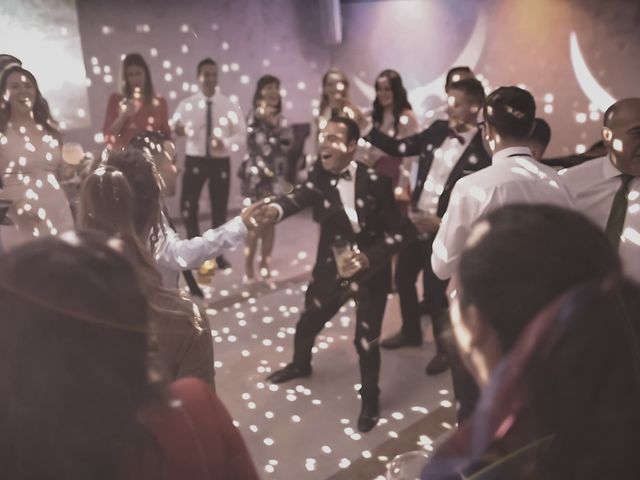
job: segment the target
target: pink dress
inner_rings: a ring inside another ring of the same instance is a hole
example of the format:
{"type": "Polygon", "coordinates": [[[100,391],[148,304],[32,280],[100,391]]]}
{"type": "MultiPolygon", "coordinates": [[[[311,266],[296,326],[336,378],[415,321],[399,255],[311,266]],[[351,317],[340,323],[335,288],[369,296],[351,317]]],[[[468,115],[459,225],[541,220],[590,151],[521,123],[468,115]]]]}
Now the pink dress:
{"type": "Polygon", "coordinates": [[[10,123],[5,134],[0,133],[0,171],[3,187],[0,191],[0,199],[13,201],[12,209],[18,213],[23,212],[13,226],[2,226],[0,242],[4,252],[31,240],[49,235],[55,235],[74,228],[74,223],[67,197],[58,182],[56,174],[61,163],[61,151],[58,141],[39,128],[36,135],[17,130],[10,123]]]}

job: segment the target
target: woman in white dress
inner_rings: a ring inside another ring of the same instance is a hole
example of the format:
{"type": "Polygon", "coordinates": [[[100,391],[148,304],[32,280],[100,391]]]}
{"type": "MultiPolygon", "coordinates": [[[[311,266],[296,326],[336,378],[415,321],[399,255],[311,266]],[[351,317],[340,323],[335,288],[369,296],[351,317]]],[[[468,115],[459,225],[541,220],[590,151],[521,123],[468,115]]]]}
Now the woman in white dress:
{"type": "Polygon", "coordinates": [[[36,238],[56,234],[73,228],[74,224],[68,201],[58,181],[64,168],[61,157],[61,135],[51,116],[47,102],[42,96],[35,78],[31,73],[17,64],[5,70],[0,81],[0,90],[3,96],[0,106],[0,200],[11,201],[11,206],[7,214],[13,225],[9,227],[2,227],[1,246],[5,251],[36,238]]]}

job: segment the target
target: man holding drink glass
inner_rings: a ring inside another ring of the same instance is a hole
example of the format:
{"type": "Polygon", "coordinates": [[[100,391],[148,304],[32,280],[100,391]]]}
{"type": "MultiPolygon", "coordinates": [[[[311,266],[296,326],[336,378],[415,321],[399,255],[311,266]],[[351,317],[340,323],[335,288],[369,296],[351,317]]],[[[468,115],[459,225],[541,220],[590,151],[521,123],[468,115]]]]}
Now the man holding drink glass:
{"type": "Polygon", "coordinates": [[[308,181],[297,186],[291,194],[281,196],[263,206],[253,218],[258,223],[278,222],[308,207],[313,207],[313,218],[321,227],[316,260],[305,299],[305,309],[296,327],[293,362],[268,377],[275,384],[311,375],[311,352],[316,336],[347,300],[353,297],[357,302],[355,344],[358,353],[362,384],[361,390],[362,408],[358,421],[358,429],[363,432],[371,430],[377,423],[379,416],[379,392],[378,383],[380,364],[379,337],[387,299],[391,284],[390,257],[416,237],[417,233],[411,222],[401,215],[396,205],[390,180],[354,160],[360,134],[357,122],[345,117],[333,117],[320,135],[319,160],[310,170],[308,181]]]}

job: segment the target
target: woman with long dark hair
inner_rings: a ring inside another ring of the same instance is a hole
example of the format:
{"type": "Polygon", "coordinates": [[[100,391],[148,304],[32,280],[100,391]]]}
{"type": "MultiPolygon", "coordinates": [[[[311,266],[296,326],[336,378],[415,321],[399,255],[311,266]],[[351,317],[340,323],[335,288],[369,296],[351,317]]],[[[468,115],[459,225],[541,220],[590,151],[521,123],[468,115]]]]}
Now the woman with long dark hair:
{"type": "MultiPolygon", "coordinates": [[[[419,131],[418,121],[407,98],[407,93],[399,73],[394,70],[388,69],[381,72],[375,81],[376,95],[371,113],[371,119],[374,126],[394,138],[403,138],[414,134],[419,131]]],[[[416,157],[409,157],[404,160],[400,157],[391,157],[373,146],[365,156],[367,165],[374,166],[379,173],[391,177],[394,187],[400,187],[396,195],[408,202],[409,198],[408,188],[409,184],[409,173],[411,165],[416,157]]]]}
{"type": "Polygon", "coordinates": [[[640,289],[622,275],[620,261],[602,231],[580,214],[552,206],[513,205],[498,209],[475,224],[453,280],[450,298],[453,330],[462,359],[483,391],[473,416],[464,422],[454,436],[440,448],[423,473],[423,479],[533,479],[537,480],[584,479],[634,479],[640,477],[640,462],[636,447],[640,438],[640,289]]]}
{"type": "Polygon", "coordinates": [[[59,238],[42,239],[20,247],[0,258],[0,305],[9,315],[0,315],[0,349],[4,359],[0,364],[0,425],[0,463],[3,477],[15,479],[118,480],[129,479],[206,480],[240,478],[253,480],[258,478],[244,443],[224,406],[204,383],[195,379],[184,379],[168,384],[157,372],[149,345],[151,337],[147,299],[136,271],[122,253],[127,248],[120,239],[95,232],[67,232],[59,238]]]}
{"type": "Polygon", "coordinates": [[[159,353],[170,379],[192,376],[199,377],[213,386],[214,381],[213,358],[213,347],[209,333],[209,326],[206,318],[190,300],[179,295],[178,290],[163,288],[162,278],[156,267],[150,252],[146,247],[143,239],[149,238],[151,226],[148,222],[142,229],[136,228],[140,221],[136,217],[137,208],[134,195],[129,183],[122,172],[110,166],[100,166],[85,179],[80,195],[78,225],[83,228],[88,228],[119,236],[126,245],[131,260],[139,273],[141,284],[149,299],[153,325],[156,329],[159,353]]]}
{"type": "MultiPolygon", "coordinates": [[[[291,133],[287,126],[286,120],[282,115],[282,102],[280,94],[280,79],[271,75],[264,75],[258,80],[253,98],[252,107],[247,119],[247,157],[243,162],[238,173],[242,181],[242,193],[245,197],[247,205],[275,194],[278,183],[282,184],[287,151],[291,144],[291,133]]],[[[264,277],[270,277],[270,260],[275,240],[275,225],[267,225],[257,231],[249,232],[246,239],[245,260],[245,276],[247,281],[254,280],[254,258],[258,243],[261,243],[260,275],[264,277]]]]}
{"type": "Polygon", "coordinates": [[[7,250],[38,237],[57,234],[73,227],[73,220],[68,201],[58,181],[67,175],[61,156],[61,134],[40,91],[35,77],[27,70],[18,65],[13,65],[4,70],[0,82],[0,90],[3,95],[0,105],[0,172],[3,186],[0,190],[0,200],[12,202],[7,215],[13,223],[13,228],[3,228],[2,249],[7,250]]]}
{"type": "Polygon", "coordinates": [[[171,134],[168,122],[168,110],[166,100],[155,93],[149,68],[141,54],[131,53],[126,56],[122,62],[120,92],[112,94],[109,98],[103,128],[104,137],[108,148],[119,149],[126,147],[131,139],[136,135],[142,132],[152,130],[161,132],[169,139],[171,134]]]}

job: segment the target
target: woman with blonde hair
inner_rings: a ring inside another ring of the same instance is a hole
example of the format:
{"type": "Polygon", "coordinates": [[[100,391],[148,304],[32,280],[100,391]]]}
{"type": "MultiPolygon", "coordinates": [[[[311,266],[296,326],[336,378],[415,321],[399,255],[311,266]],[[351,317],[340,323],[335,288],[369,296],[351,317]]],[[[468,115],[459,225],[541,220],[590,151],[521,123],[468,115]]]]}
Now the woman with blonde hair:
{"type": "Polygon", "coordinates": [[[0,350],[4,357],[0,365],[0,426],[0,463],[3,477],[14,479],[119,480],[137,479],[192,480],[257,479],[258,475],[245,445],[226,408],[208,385],[198,379],[186,378],[171,382],[153,372],[149,343],[150,313],[146,288],[142,287],[136,266],[122,254],[127,248],[119,238],[94,231],[83,231],[37,240],[17,248],[9,255],[0,256],[0,305],[9,314],[0,316],[0,350]]]}
{"type": "Polygon", "coordinates": [[[349,95],[349,88],[350,84],[348,76],[341,70],[337,68],[331,68],[323,75],[321,95],[318,108],[311,124],[311,131],[306,143],[304,151],[307,156],[315,157],[318,153],[319,137],[330,119],[335,116],[345,116],[355,121],[361,129],[365,126],[366,121],[359,107],[352,102],[349,95]]]}

